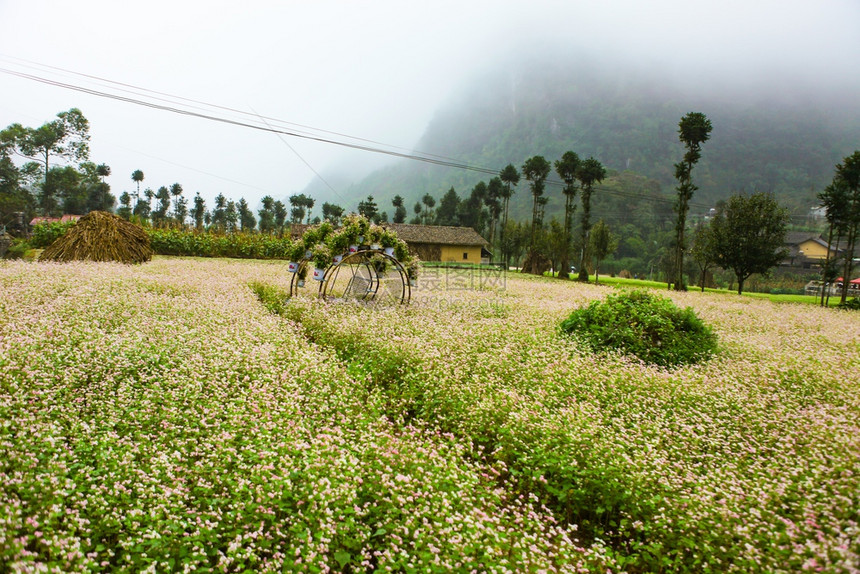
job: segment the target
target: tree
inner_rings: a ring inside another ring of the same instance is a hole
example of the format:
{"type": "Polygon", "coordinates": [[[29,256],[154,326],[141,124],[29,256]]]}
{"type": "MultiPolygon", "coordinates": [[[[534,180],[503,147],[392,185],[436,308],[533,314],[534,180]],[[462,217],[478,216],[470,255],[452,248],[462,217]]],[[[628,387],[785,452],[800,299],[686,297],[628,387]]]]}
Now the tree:
{"type": "Polygon", "coordinates": [[[155,195],[153,191],[149,188],[146,188],[143,193],[144,199],[143,201],[137,201],[134,207],[134,215],[143,220],[149,219],[151,211],[151,201],[155,195]]]}
{"type": "Polygon", "coordinates": [[[379,223],[379,214],[378,207],[372,195],[368,195],[366,199],[359,202],[358,207],[358,213],[371,221],[379,223]]]}
{"type": "Polygon", "coordinates": [[[135,196],[135,209],[137,208],[137,204],[140,198],[140,184],[144,179],[144,173],[140,170],[135,170],[131,175],[131,180],[137,184],[137,190],[135,196]]]}
{"type": "Polygon", "coordinates": [[[549,163],[543,156],[538,155],[527,159],[522,168],[523,177],[529,181],[533,197],[532,225],[531,234],[530,249],[534,251],[539,220],[539,199],[543,194],[545,186],[545,181],[551,171],[551,167],[549,163]]]}
{"type": "Polygon", "coordinates": [[[717,258],[713,234],[710,225],[702,223],[695,228],[690,253],[692,259],[696,264],[700,271],[700,287],[702,292],[704,292],[707,273],[710,268],[716,264],[717,258]]]}
{"type": "Polygon", "coordinates": [[[439,206],[436,211],[436,224],[444,226],[454,226],[458,225],[458,220],[457,215],[461,201],[453,186],[442,196],[439,202],[439,206]]]}
{"type": "Polygon", "coordinates": [[[853,263],[860,225],[860,149],[851,155],[845,158],[836,167],[835,183],[844,189],[844,197],[841,208],[844,228],[847,240],[842,274],[843,282],[841,296],[841,303],[846,303],[849,285],[853,271],[853,263]]]}
{"type": "Polygon", "coordinates": [[[575,200],[577,190],[576,185],[577,170],[579,169],[580,158],[573,150],[564,153],[561,159],[555,162],[555,171],[565,183],[563,193],[565,197],[564,220],[562,228],[564,249],[558,272],[558,278],[565,279],[569,278],[570,259],[569,252],[571,227],[574,212],[576,207],[575,200]]]}
{"type": "MultiPolygon", "coordinates": [[[[274,199],[268,195],[261,199],[262,208],[258,211],[259,219],[259,228],[262,233],[271,233],[275,228],[274,199]]],[[[323,208],[325,212],[325,204],[323,208]]]]}
{"type": "Polygon", "coordinates": [[[422,203],[424,208],[421,214],[422,218],[422,222],[426,225],[432,224],[435,220],[435,212],[433,208],[436,204],[435,198],[427,192],[422,198],[422,203]]]}
{"type": "Polygon", "coordinates": [[[589,238],[589,248],[594,261],[595,269],[595,283],[599,282],[599,263],[618,248],[618,238],[612,234],[608,225],[601,219],[592,228],[589,238]]]}
{"type": "MultiPolygon", "coordinates": [[[[505,239],[504,234],[507,232],[508,224],[509,202],[514,192],[514,188],[519,182],[521,176],[513,164],[509,164],[501,170],[499,177],[505,186],[501,196],[502,202],[502,217],[500,243],[504,245],[505,239]]],[[[507,268],[509,260],[505,259],[505,267],[507,268]]],[[[503,254],[506,252],[503,246],[503,254]]]]}
{"type": "Polygon", "coordinates": [[[566,242],[568,239],[564,233],[563,224],[552,218],[546,231],[539,231],[538,236],[539,251],[547,255],[551,263],[552,268],[560,273],[562,262],[566,257],[566,252],[568,251],[566,242]]]}
{"type": "Polygon", "coordinates": [[[528,245],[529,235],[529,230],[525,224],[520,224],[515,221],[509,221],[502,235],[501,245],[502,255],[507,265],[512,257],[518,266],[524,251],[528,245]]]}
{"type": "Polygon", "coordinates": [[[87,196],[85,187],[82,182],[84,175],[70,165],[61,167],[52,167],[50,171],[50,180],[51,194],[43,193],[40,199],[40,206],[45,214],[69,213],[74,214],[83,214],[86,210],[87,196]]]}
{"type": "Polygon", "coordinates": [[[738,294],[742,293],[745,280],[755,273],[765,273],[780,263],[788,254],[788,250],[784,247],[787,226],[789,219],[787,210],[780,206],[771,194],[759,192],[751,195],[733,195],[717,213],[710,223],[718,265],[724,269],[734,271],[738,284],[738,294]]]}
{"type": "Polygon", "coordinates": [[[423,220],[423,214],[422,212],[423,208],[422,203],[419,201],[414,204],[413,209],[415,215],[410,221],[411,224],[421,224],[423,220]]]}
{"type": "Polygon", "coordinates": [[[504,185],[500,177],[495,177],[489,180],[487,187],[487,191],[484,202],[488,212],[490,224],[489,229],[489,241],[492,249],[496,244],[496,236],[497,224],[501,214],[504,189],[504,185]]]}
{"type": "Polygon", "coordinates": [[[275,229],[279,234],[283,232],[286,220],[287,211],[285,204],[281,200],[276,200],[273,205],[275,229]]]}
{"type": "Polygon", "coordinates": [[[314,200],[304,194],[294,194],[289,197],[289,202],[291,206],[290,215],[292,224],[300,224],[304,220],[306,213],[310,218],[310,209],[314,205],[314,200]]]}
{"type": "Polygon", "coordinates": [[[240,198],[238,205],[239,224],[242,232],[249,232],[254,230],[257,223],[252,211],[244,198],[240,198]]]}
{"type": "Polygon", "coordinates": [[[19,154],[42,165],[43,176],[41,204],[55,209],[57,204],[54,197],[56,190],[50,181],[50,160],[52,156],[81,164],[89,159],[89,122],[78,108],[72,108],[68,111],[57,113],[57,119],[46,123],[38,128],[27,128],[15,123],[6,130],[14,141],[19,154]]]}
{"type": "Polygon", "coordinates": [[[483,232],[484,224],[487,217],[487,213],[483,208],[488,186],[482,181],[475,185],[468,199],[460,202],[457,213],[457,221],[459,225],[466,227],[470,227],[480,234],[483,232]]]}
{"type": "Polygon", "coordinates": [[[170,186],[169,190],[171,195],[174,207],[173,214],[173,218],[178,224],[183,224],[187,213],[187,203],[182,196],[183,192],[183,188],[181,184],[175,183],[170,186]]]}
{"type": "Polygon", "coordinates": [[[227,198],[220,192],[215,199],[215,205],[211,215],[211,224],[218,232],[225,233],[227,230],[227,198]]]}
{"type": "Polygon", "coordinates": [[[224,216],[226,233],[235,233],[239,223],[239,215],[236,203],[232,200],[229,200],[225,208],[224,216]]]}
{"type": "Polygon", "coordinates": [[[580,184],[582,205],[580,247],[581,254],[578,275],[578,281],[588,282],[588,272],[586,266],[586,251],[588,244],[588,238],[591,226],[590,221],[591,198],[595,184],[602,182],[606,175],[606,171],[602,164],[592,156],[580,164],[576,172],[576,177],[580,184]]]}
{"type": "Polygon", "coordinates": [[[191,212],[191,216],[194,221],[196,231],[203,230],[205,221],[206,209],[205,200],[200,196],[199,192],[197,192],[193,201],[194,203],[191,212]]]}
{"type": "Polygon", "coordinates": [[[119,200],[121,207],[117,211],[117,215],[127,220],[130,219],[132,213],[131,204],[131,196],[128,192],[124,191],[120,196],[119,200]]]}
{"type": "Polygon", "coordinates": [[[324,202],[322,208],[323,220],[330,222],[334,225],[338,225],[344,212],[344,208],[338,205],[326,202],[324,202]]]}
{"type": "Polygon", "coordinates": [[[686,148],[686,152],[682,161],[675,165],[675,176],[679,184],[677,188],[678,196],[675,208],[677,216],[675,227],[675,290],[686,290],[683,273],[683,258],[685,247],[685,234],[686,218],[689,208],[689,202],[697,188],[692,181],[692,169],[701,157],[701,144],[709,139],[712,128],[711,122],[704,114],[697,112],[690,112],[679,121],[679,138],[686,148]]]}
{"type": "Polygon", "coordinates": [[[398,224],[405,223],[407,215],[407,211],[404,204],[404,198],[399,195],[395,195],[392,201],[392,204],[395,209],[393,219],[393,223],[398,224]]]}
{"type": "Polygon", "coordinates": [[[306,196],[304,205],[306,209],[307,213],[307,219],[306,223],[309,224],[311,223],[311,218],[312,210],[315,204],[315,200],[308,196],[306,196]]]}
{"type": "Polygon", "coordinates": [[[117,199],[110,194],[110,186],[105,182],[105,178],[111,175],[111,168],[106,164],[100,164],[95,167],[96,175],[101,178],[100,184],[96,184],[97,189],[92,189],[91,199],[89,203],[92,209],[89,210],[111,210],[117,199]],[[101,197],[96,196],[101,191],[101,197]]]}
{"type": "Polygon", "coordinates": [[[105,164],[99,164],[96,169],[97,169],[97,173],[100,178],[101,176],[103,183],[105,177],[110,176],[111,172],[111,168],[105,164]]]}
{"type": "Polygon", "coordinates": [[[158,200],[157,208],[151,213],[152,217],[153,223],[158,224],[164,223],[167,217],[171,202],[170,190],[164,186],[160,186],[154,197],[158,200]]]}

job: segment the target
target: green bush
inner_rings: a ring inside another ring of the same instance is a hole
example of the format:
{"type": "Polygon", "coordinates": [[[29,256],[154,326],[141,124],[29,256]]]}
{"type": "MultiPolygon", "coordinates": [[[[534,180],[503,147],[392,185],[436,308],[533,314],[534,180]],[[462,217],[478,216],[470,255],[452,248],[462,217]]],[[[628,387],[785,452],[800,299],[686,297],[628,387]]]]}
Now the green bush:
{"type": "Polygon", "coordinates": [[[596,351],[614,350],[633,355],[648,363],[664,366],[673,366],[695,363],[706,359],[716,352],[717,346],[716,336],[709,327],[702,322],[690,308],[679,309],[670,299],[639,290],[611,295],[604,301],[595,301],[588,306],[574,311],[561,325],[562,332],[575,336],[596,351]]]}
{"type": "Polygon", "coordinates": [[[291,242],[288,237],[279,237],[266,234],[242,233],[219,234],[178,229],[146,228],[150,238],[150,243],[154,253],[161,255],[269,259],[288,259],[291,242]]]}
{"type": "Polygon", "coordinates": [[[855,298],[848,299],[843,303],[839,303],[838,308],[842,309],[851,310],[860,310],[860,297],[853,297],[855,298]]]}
{"type": "Polygon", "coordinates": [[[18,238],[20,239],[14,239],[9,247],[3,257],[5,259],[22,259],[30,248],[32,247],[26,240],[18,238]]]}
{"type": "Polygon", "coordinates": [[[56,239],[65,234],[68,229],[76,224],[73,220],[68,222],[56,222],[42,223],[34,226],[32,230],[32,235],[30,239],[30,243],[32,247],[38,249],[50,246],[56,239]]]}

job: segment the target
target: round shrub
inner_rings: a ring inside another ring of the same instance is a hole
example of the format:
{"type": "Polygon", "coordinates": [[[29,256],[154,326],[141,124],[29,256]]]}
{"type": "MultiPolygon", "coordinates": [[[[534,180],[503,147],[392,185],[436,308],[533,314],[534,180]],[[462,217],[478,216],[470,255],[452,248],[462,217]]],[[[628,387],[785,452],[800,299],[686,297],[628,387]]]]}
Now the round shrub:
{"type": "Polygon", "coordinates": [[[699,362],[706,359],[716,352],[717,346],[716,334],[689,308],[680,309],[670,299],[644,291],[638,290],[611,295],[604,301],[595,301],[588,306],[574,311],[561,325],[562,332],[575,336],[596,351],[614,350],[633,355],[646,362],[668,367],[699,362]]]}

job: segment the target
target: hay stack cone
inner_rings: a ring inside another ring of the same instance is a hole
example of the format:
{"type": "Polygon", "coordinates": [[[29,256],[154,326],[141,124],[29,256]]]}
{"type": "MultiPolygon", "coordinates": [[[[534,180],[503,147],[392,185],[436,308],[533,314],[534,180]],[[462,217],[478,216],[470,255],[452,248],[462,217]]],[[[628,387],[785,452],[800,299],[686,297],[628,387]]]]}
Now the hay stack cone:
{"type": "Polygon", "coordinates": [[[116,261],[126,263],[141,263],[151,260],[152,252],[148,236],[142,228],[115,215],[102,211],[94,211],[84,216],[62,236],[44,250],[40,257],[40,261],[74,261],[79,260],[102,261],[116,261]]]}

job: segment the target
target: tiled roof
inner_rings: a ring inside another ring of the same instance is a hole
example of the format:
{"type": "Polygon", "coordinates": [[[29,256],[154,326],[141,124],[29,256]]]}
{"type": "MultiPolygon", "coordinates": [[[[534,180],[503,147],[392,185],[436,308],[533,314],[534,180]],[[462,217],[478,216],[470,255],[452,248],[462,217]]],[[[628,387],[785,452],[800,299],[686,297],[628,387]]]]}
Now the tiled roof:
{"type": "Polygon", "coordinates": [[[43,223],[51,223],[58,222],[65,223],[71,221],[75,221],[79,220],[83,216],[79,215],[66,214],[61,217],[35,217],[30,221],[30,225],[33,226],[43,223]]]}
{"type": "Polygon", "coordinates": [[[436,226],[409,224],[398,224],[391,223],[382,225],[396,232],[398,237],[408,243],[418,243],[452,245],[479,246],[487,246],[488,242],[473,229],[468,227],[436,226]]]}
{"type": "MultiPolygon", "coordinates": [[[[468,227],[439,226],[408,224],[383,223],[382,226],[394,231],[399,238],[410,244],[431,244],[448,245],[479,246],[484,247],[490,244],[473,229],[468,227]]],[[[304,224],[291,224],[290,229],[291,237],[295,238],[300,237],[311,226],[304,224]]]]}
{"type": "Polygon", "coordinates": [[[791,231],[786,234],[786,244],[791,245],[798,245],[808,240],[813,240],[823,245],[827,244],[820,236],[818,233],[802,231],[791,231]]]}

